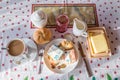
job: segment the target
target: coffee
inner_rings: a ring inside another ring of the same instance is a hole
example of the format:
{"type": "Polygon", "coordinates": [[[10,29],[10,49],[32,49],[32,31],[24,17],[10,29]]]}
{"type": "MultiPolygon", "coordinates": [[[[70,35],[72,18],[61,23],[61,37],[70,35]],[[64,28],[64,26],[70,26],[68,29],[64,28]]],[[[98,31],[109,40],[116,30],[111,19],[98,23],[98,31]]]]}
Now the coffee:
{"type": "Polygon", "coordinates": [[[8,46],[8,50],[9,54],[13,56],[17,56],[21,54],[24,50],[24,43],[22,41],[18,40],[14,40],[10,42],[8,46]]]}

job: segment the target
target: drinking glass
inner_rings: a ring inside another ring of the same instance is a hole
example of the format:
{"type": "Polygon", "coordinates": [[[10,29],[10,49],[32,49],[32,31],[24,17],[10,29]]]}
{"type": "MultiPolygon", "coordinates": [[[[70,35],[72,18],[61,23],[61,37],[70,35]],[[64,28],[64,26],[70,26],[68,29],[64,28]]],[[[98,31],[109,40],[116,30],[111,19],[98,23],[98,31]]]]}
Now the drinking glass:
{"type": "Polygon", "coordinates": [[[67,28],[69,24],[69,19],[67,15],[63,14],[59,15],[56,19],[57,27],[56,25],[56,30],[61,33],[65,32],[66,30],[67,32],[67,28]]]}

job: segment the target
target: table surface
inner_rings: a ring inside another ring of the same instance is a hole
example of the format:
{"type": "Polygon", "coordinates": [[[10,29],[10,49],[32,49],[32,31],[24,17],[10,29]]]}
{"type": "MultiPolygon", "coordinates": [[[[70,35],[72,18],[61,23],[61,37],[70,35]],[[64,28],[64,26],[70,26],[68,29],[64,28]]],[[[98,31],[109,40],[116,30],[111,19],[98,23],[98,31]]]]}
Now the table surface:
{"type": "MultiPolygon", "coordinates": [[[[32,38],[32,35],[35,29],[31,29],[30,26],[31,4],[63,4],[64,2],[64,0],[0,0],[0,80],[96,80],[106,80],[111,80],[110,77],[113,80],[120,80],[120,32],[119,28],[120,24],[120,0],[68,0],[68,3],[72,4],[77,3],[95,3],[97,7],[97,11],[98,15],[99,26],[105,26],[105,27],[107,31],[110,42],[112,52],[112,56],[111,57],[103,58],[89,59],[90,65],[91,65],[94,76],[90,78],[88,76],[87,78],[86,68],[85,70],[85,65],[82,61],[72,72],[65,74],[56,74],[48,70],[48,68],[43,64],[45,63],[41,62],[42,68],[42,73],[38,75],[39,64],[40,62],[41,61],[37,60],[33,62],[22,64],[17,66],[13,65],[13,64],[12,60],[8,57],[8,53],[5,51],[1,50],[1,47],[7,46],[6,45],[10,39],[17,38],[15,37],[19,38],[23,37],[24,38],[32,38]]],[[[51,29],[53,33],[53,38],[51,39],[63,37],[63,34],[65,33],[58,33],[54,28],[52,29],[51,29]]],[[[68,29],[66,33],[72,31],[72,29],[68,29]]],[[[77,39],[74,40],[78,40],[79,36],[77,39]]]]}

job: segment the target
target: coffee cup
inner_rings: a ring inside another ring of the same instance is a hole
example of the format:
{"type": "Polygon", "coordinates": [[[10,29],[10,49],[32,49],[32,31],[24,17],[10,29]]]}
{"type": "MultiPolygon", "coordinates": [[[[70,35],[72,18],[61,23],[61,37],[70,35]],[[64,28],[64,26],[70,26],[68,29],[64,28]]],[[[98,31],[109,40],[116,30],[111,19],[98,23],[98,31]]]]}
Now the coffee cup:
{"type": "Polygon", "coordinates": [[[83,21],[76,18],[73,20],[73,34],[76,36],[80,36],[87,37],[87,31],[86,33],[87,29],[87,24],[83,21]]]}
{"type": "Polygon", "coordinates": [[[9,55],[14,61],[20,61],[24,59],[28,59],[29,57],[28,53],[27,55],[28,51],[28,47],[27,46],[22,39],[15,38],[17,39],[13,39],[8,42],[10,43],[8,43],[6,48],[9,55]]]}

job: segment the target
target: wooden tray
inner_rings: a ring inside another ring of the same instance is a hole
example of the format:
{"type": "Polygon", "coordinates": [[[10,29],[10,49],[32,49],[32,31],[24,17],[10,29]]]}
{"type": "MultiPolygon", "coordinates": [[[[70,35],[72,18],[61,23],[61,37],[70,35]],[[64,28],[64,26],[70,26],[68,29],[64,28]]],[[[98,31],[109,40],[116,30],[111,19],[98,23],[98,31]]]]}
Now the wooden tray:
{"type": "MultiPolygon", "coordinates": [[[[96,6],[95,4],[67,4],[67,6],[66,6],[63,4],[32,4],[32,13],[37,10],[41,10],[45,12],[45,14],[46,12],[48,16],[48,20],[47,27],[54,28],[56,27],[56,22],[55,20],[58,15],[63,14],[67,14],[70,20],[69,28],[71,28],[73,24],[73,19],[77,17],[78,18],[86,22],[88,26],[89,27],[93,27],[98,26],[98,19],[97,15],[96,6]]],[[[35,28],[35,27],[31,22],[31,28],[35,28]]]]}

